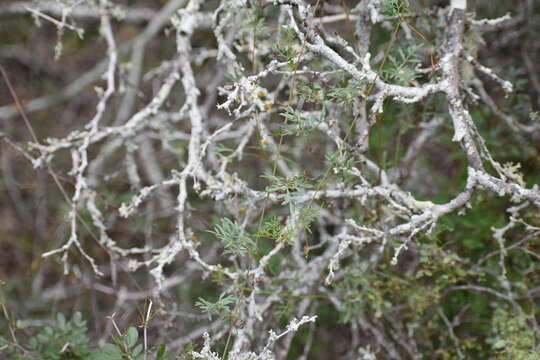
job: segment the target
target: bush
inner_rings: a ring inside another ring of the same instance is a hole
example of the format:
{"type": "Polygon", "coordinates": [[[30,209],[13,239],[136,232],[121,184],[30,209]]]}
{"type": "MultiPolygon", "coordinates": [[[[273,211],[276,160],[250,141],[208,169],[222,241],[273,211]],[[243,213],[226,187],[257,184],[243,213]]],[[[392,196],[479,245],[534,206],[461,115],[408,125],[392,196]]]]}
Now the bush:
{"type": "Polygon", "coordinates": [[[538,351],[537,288],[540,191],[538,174],[540,82],[537,75],[539,5],[533,2],[477,1],[374,0],[352,1],[262,0],[61,1],[7,2],[0,5],[0,18],[7,18],[0,32],[7,45],[0,47],[3,104],[0,108],[3,179],[0,266],[3,284],[0,348],[12,359],[202,359],[211,360],[324,359],[534,359],[538,351]],[[75,314],[69,322],[61,313],[75,314]]]}

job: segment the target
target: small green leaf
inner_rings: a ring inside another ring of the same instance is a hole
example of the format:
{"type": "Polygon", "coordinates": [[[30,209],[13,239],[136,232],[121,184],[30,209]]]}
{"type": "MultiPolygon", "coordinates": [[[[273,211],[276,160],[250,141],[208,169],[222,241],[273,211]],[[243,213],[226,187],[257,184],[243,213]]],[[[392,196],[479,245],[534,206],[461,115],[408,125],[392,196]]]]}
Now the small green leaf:
{"type": "Polygon", "coordinates": [[[166,348],[164,344],[160,344],[158,347],[158,349],[156,355],[156,360],[163,360],[165,358],[166,352],[166,348]]]}
{"type": "Polygon", "coordinates": [[[142,353],[143,346],[142,344],[138,344],[132,351],[132,356],[135,357],[142,353]]]}
{"type": "Polygon", "coordinates": [[[104,346],[99,354],[98,353],[95,359],[100,358],[103,360],[122,360],[122,353],[120,349],[115,345],[109,343],[104,346]]]}
{"type": "Polygon", "coordinates": [[[128,347],[130,348],[134,346],[136,342],[138,337],[138,333],[135,327],[130,327],[127,332],[125,336],[125,341],[128,347]]]}

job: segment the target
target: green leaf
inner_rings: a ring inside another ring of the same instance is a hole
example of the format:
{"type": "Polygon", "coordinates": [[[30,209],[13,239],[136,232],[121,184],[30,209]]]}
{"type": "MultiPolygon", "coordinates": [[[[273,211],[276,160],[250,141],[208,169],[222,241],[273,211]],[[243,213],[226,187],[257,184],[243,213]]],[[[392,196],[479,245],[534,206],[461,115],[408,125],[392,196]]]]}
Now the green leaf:
{"type": "Polygon", "coordinates": [[[142,344],[138,344],[132,351],[131,355],[134,357],[138,356],[142,351],[143,350],[143,346],[142,344]]]}
{"type": "Polygon", "coordinates": [[[122,353],[120,349],[115,345],[109,343],[105,345],[104,346],[98,354],[100,356],[96,356],[96,360],[101,356],[101,359],[106,360],[122,360],[122,353]]]}
{"type": "Polygon", "coordinates": [[[156,360],[162,360],[165,358],[166,352],[166,347],[164,344],[160,344],[158,347],[156,355],[156,360]]]}
{"type": "Polygon", "coordinates": [[[127,346],[130,348],[134,346],[136,342],[138,337],[138,333],[136,328],[134,327],[130,327],[127,332],[125,336],[125,341],[127,346]]]}

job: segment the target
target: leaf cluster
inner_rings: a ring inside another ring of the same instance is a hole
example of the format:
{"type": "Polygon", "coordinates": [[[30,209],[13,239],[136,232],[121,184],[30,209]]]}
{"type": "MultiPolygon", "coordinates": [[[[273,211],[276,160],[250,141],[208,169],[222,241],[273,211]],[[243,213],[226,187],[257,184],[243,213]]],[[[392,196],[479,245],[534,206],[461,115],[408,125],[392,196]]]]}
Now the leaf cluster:
{"type": "Polygon", "coordinates": [[[381,0],[378,5],[380,10],[382,14],[388,17],[401,17],[407,15],[410,11],[409,3],[408,0],[381,0]]]}
{"type": "Polygon", "coordinates": [[[217,316],[220,318],[225,318],[231,312],[230,305],[235,303],[236,299],[232,296],[226,296],[223,292],[215,303],[201,298],[194,304],[198,307],[205,313],[208,315],[208,319],[211,320],[213,316],[217,316]]]}
{"type": "Polygon", "coordinates": [[[277,44],[273,47],[273,51],[275,55],[279,61],[286,62],[289,70],[291,71],[296,68],[296,60],[300,53],[296,45],[298,44],[294,30],[295,29],[289,28],[283,28],[279,30],[280,38],[277,44]]]}
{"type": "MultiPolygon", "coordinates": [[[[77,312],[69,322],[63,314],[58,314],[53,324],[42,327],[37,334],[29,339],[28,350],[34,354],[38,354],[43,360],[68,360],[85,359],[92,355],[89,346],[89,340],[86,335],[87,328],[86,321],[82,320],[82,314],[77,312]]],[[[20,359],[16,356],[12,359],[20,359]]]]}
{"type": "Polygon", "coordinates": [[[280,114],[286,120],[280,127],[280,131],[281,135],[285,135],[306,136],[317,126],[318,121],[314,117],[310,116],[305,118],[296,110],[289,106],[285,106],[280,114]]]}
{"type": "Polygon", "coordinates": [[[255,243],[240,225],[225,217],[220,220],[220,223],[216,224],[214,231],[208,231],[224,243],[225,249],[224,254],[237,255],[243,256],[244,255],[255,248],[255,243]]]}
{"type": "MultiPolygon", "coordinates": [[[[112,337],[113,343],[108,343],[98,349],[92,349],[89,344],[90,343],[87,333],[86,321],[82,319],[82,315],[78,311],[68,322],[63,314],[58,314],[53,324],[40,327],[37,333],[28,339],[28,343],[18,347],[8,347],[8,360],[34,359],[45,360],[141,360],[145,358],[142,343],[138,343],[139,338],[137,329],[130,326],[124,335],[112,337]]],[[[172,355],[166,351],[165,345],[161,344],[151,353],[146,355],[146,359],[153,360],[163,360],[172,359],[172,355]]]]}
{"type": "Polygon", "coordinates": [[[394,82],[401,85],[411,85],[413,81],[417,79],[420,74],[417,69],[422,62],[422,54],[423,44],[415,44],[407,47],[399,47],[393,52],[389,54],[387,64],[381,71],[381,75],[385,80],[394,82]]]}
{"type": "Polygon", "coordinates": [[[283,178],[283,177],[270,174],[265,174],[261,176],[272,183],[264,189],[267,192],[276,194],[278,198],[282,200],[282,205],[293,204],[295,197],[304,195],[306,192],[314,187],[308,180],[305,175],[299,175],[288,178],[283,178]]]}

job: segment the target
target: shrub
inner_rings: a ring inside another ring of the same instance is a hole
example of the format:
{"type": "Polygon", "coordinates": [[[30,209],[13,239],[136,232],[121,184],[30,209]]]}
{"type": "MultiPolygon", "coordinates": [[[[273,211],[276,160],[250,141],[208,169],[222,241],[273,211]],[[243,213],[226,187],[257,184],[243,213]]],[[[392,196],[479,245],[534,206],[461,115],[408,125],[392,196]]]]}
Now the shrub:
{"type": "Polygon", "coordinates": [[[165,2],[90,0],[37,1],[0,4],[0,17],[12,16],[0,32],[10,45],[0,49],[3,99],[12,99],[0,108],[3,123],[2,176],[3,182],[1,235],[5,235],[2,272],[5,279],[1,346],[13,359],[204,359],[208,360],[489,358],[532,359],[537,351],[537,240],[540,234],[538,174],[538,114],[540,87],[537,74],[538,3],[452,0],[447,4],[421,0],[309,1],[305,0],[170,0],[165,2]],[[36,320],[81,310],[90,327],[77,312],[69,322],[61,315],[49,326],[36,320]]]}

